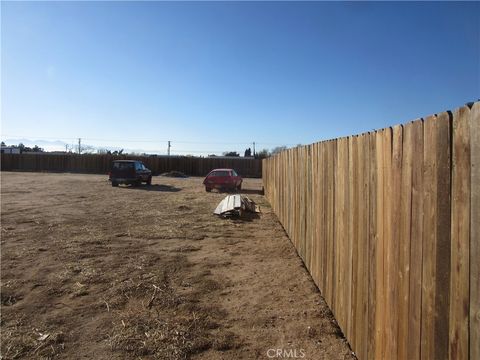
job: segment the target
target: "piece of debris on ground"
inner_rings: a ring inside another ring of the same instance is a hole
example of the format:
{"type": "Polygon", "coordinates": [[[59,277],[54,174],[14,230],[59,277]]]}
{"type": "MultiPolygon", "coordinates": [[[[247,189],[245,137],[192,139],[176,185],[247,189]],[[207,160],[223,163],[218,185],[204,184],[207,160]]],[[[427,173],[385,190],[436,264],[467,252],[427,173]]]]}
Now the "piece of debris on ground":
{"type": "Polygon", "coordinates": [[[260,212],[259,206],[255,204],[255,202],[245,195],[236,194],[234,195],[228,195],[219,203],[214,212],[214,214],[224,217],[228,217],[235,216],[241,217],[245,212],[256,213],[260,212]]]}

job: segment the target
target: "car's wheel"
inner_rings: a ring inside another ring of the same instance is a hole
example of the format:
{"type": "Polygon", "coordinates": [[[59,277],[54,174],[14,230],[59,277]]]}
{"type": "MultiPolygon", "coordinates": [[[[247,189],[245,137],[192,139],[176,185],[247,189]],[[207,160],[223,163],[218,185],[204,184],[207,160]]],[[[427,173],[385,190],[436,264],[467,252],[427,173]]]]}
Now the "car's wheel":
{"type": "Polygon", "coordinates": [[[211,192],[212,189],[208,187],[205,188],[206,192],[211,192]]]}
{"type": "Polygon", "coordinates": [[[113,186],[111,187],[117,187],[120,185],[116,182],[112,181],[111,185],[113,186]]]}
{"type": "Polygon", "coordinates": [[[146,183],[147,185],[151,185],[152,181],[152,176],[150,176],[147,181],[146,183]]]}

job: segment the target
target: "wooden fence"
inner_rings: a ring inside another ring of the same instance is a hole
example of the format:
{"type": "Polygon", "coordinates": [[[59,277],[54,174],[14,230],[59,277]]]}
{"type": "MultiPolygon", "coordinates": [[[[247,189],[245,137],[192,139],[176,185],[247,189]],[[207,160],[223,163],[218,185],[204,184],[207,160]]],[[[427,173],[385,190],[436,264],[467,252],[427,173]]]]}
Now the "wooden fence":
{"type": "Polygon", "coordinates": [[[174,156],[170,157],[160,156],[124,156],[77,154],[71,154],[26,153],[22,154],[1,154],[1,171],[8,171],[14,170],[31,171],[71,172],[103,174],[110,172],[112,160],[127,159],[141,160],[155,174],[159,174],[170,171],[180,171],[188,175],[195,176],[204,176],[211,170],[215,168],[234,168],[242,177],[261,177],[262,173],[262,164],[261,160],[240,158],[216,158],[180,157],[174,156]]]}
{"type": "Polygon", "coordinates": [[[267,198],[333,312],[342,330],[359,359],[473,359],[480,359],[480,102],[391,128],[287,150],[263,162],[263,181],[267,198]]]}

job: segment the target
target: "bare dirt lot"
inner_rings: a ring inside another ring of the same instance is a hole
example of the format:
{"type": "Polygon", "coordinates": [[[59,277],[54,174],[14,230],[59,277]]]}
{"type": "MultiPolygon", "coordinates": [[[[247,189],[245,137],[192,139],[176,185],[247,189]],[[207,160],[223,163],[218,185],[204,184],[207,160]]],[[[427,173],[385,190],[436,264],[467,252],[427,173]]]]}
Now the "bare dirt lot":
{"type": "Polygon", "coordinates": [[[266,359],[295,354],[298,359],[354,359],[331,313],[266,201],[259,193],[261,179],[245,179],[245,192],[261,206],[262,214],[247,221],[218,218],[211,213],[225,194],[206,193],[199,178],[182,179],[154,177],[152,186],[111,188],[106,176],[69,174],[2,173],[1,186],[1,357],[5,359],[19,358],[108,359],[266,359]],[[282,354],[268,349],[282,349],[282,354]]]}

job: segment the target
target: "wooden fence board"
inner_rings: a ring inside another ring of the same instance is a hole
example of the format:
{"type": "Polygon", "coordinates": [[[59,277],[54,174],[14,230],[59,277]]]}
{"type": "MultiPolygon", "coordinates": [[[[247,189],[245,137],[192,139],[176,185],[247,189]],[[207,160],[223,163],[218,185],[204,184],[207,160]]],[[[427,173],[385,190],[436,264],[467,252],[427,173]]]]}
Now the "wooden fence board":
{"type": "Polygon", "coordinates": [[[351,275],[351,258],[349,242],[349,210],[350,206],[349,199],[349,183],[350,179],[349,164],[349,137],[343,139],[344,162],[343,163],[341,176],[344,189],[343,194],[344,196],[340,222],[342,236],[341,245],[341,252],[337,255],[340,260],[340,266],[339,270],[340,276],[341,295],[340,297],[342,326],[347,334],[348,330],[348,319],[350,310],[349,306],[350,298],[349,280],[351,275]]]}
{"type": "Polygon", "coordinates": [[[327,260],[326,289],[327,301],[332,309],[334,305],[334,285],[336,280],[335,277],[335,230],[334,222],[336,210],[335,207],[335,194],[336,190],[334,174],[334,170],[336,166],[336,141],[328,141],[326,144],[326,162],[325,167],[327,170],[327,187],[331,190],[326,194],[327,208],[327,222],[326,226],[327,230],[327,260]]]}
{"type": "Polygon", "coordinates": [[[318,270],[318,275],[320,286],[320,288],[323,294],[325,291],[325,275],[326,271],[325,267],[326,263],[326,226],[325,222],[326,214],[325,202],[326,194],[326,173],[324,172],[325,144],[323,143],[319,143],[317,149],[317,155],[319,160],[317,163],[318,166],[317,171],[318,187],[320,191],[320,195],[318,199],[318,206],[316,215],[318,224],[317,226],[318,246],[318,260],[317,264],[318,270]]]}
{"type": "Polygon", "coordinates": [[[317,144],[312,144],[311,147],[310,161],[311,165],[311,189],[310,212],[309,216],[310,218],[308,227],[310,228],[311,246],[311,253],[309,257],[311,273],[315,283],[319,286],[318,271],[318,259],[320,255],[318,250],[319,244],[317,243],[318,239],[318,223],[316,218],[319,210],[318,206],[320,194],[319,195],[320,190],[318,184],[318,179],[317,164],[319,159],[316,155],[317,148],[317,144]]]}
{"type": "Polygon", "coordinates": [[[470,359],[480,359],[480,259],[480,220],[480,182],[480,103],[476,102],[473,106],[470,112],[470,135],[471,157],[471,213],[470,217],[471,223],[470,246],[470,311],[469,315],[470,337],[469,341],[470,349],[470,359]]]}
{"type": "Polygon", "coordinates": [[[311,151],[312,145],[305,146],[305,168],[306,166],[305,175],[305,198],[304,202],[305,206],[305,231],[304,235],[305,239],[305,261],[307,268],[311,268],[311,257],[313,248],[312,235],[312,223],[311,219],[312,211],[312,186],[311,155],[311,151]]]}
{"type": "Polygon", "coordinates": [[[347,307],[348,312],[347,325],[348,330],[346,335],[352,347],[356,349],[356,338],[353,324],[355,320],[357,310],[356,303],[357,294],[358,270],[359,261],[358,256],[358,198],[357,193],[359,181],[358,176],[358,140],[356,136],[349,137],[349,188],[348,225],[348,242],[351,249],[349,252],[350,256],[350,277],[349,286],[347,285],[349,291],[349,295],[347,307]]]}
{"type": "Polygon", "coordinates": [[[325,259],[325,227],[323,221],[325,213],[324,208],[324,200],[325,192],[324,183],[325,176],[323,170],[322,143],[317,143],[315,149],[316,165],[315,169],[316,173],[316,182],[315,186],[317,189],[315,217],[314,221],[316,225],[315,231],[317,251],[315,256],[316,262],[316,274],[320,289],[324,290],[324,276],[323,278],[325,259]]]}
{"type": "Polygon", "coordinates": [[[376,232],[375,236],[376,246],[376,265],[374,281],[376,281],[375,318],[375,352],[374,359],[384,359],[384,347],[385,339],[384,335],[385,329],[385,294],[386,292],[384,278],[385,274],[384,269],[384,243],[385,239],[384,230],[384,212],[385,208],[384,195],[385,166],[384,155],[384,130],[376,132],[376,171],[377,175],[376,188],[376,232]]]}
{"type": "Polygon", "coordinates": [[[343,221],[345,218],[344,210],[345,192],[344,186],[345,180],[343,172],[344,158],[343,144],[344,140],[341,137],[336,143],[337,161],[335,165],[335,203],[334,230],[335,234],[334,249],[333,253],[335,266],[334,272],[335,276],[334,288],[333,290],[335,295],[334,303],[332,304],[332,308],[338,323],[344,325],[344,320],[343,315],[341,312],[340,301],[344,301],[342,288],[344,276],[339,272],[343,271],[344,262],[339,262],[344,259],[338,255],[343,251],[344,242],[343,227],[343,221]]]}
{"type": "Polygon", "coordinates": [[[450,294],[449,359],[468,359],[469,353],[469,337],[468,333],[469,327],[469,264],[470,230],[470,149],[469,108],[463,107],[455,110],[453,122],[453,154],[452,198],[454,199],[452,203],[451,244],[451,270],[450,282],[451,290],[450,294]]]}
{"type": "Polygon", "coordinates": [[[412,215],[412,191],[413,143],[413,123],[409,123],[404,126],[403,136],[402,173],[400,195],[401,195],[400,210],[398,215],[399,223],[398,238],[395,240],[399,243],[398,268],[399,273],[398,294],[398,332],[397,336],[398,342],[398,359],[407,359],[408,342],[409,302],[410,259],[412,215]]]}
{"type": "Polygon", "coordinates": [[[346,299],[346,336],[355,348],[355,335],[353,331],[353,319],[356,315],[355,296],[356,298],[357,276],[356,278],[358,259],[358,211],[356,194],[358,186],[358,143],[356,135],[348,138],[348,168],[349,174],[347,178],[349,193],[347,206],[348,216],[347,254],[348,256],[347,260],[346,299]]]}
{"type": "Polygon", "coordinates": [[[425,168],[424,173],[424,221],[423,228],[424,232],[423,247],[422,290],[422,325],[421,330],[422,338],[421,349],[421,359],[434,359],[434,331],[435,309],[435,269],[437,214],[436,200],[437,196],[436,141],[436,116],[432,116],[427,118],[424,124],[424,164],[425,168]]]}
{"type": "Polygon", "coordinates": [[[436,208],[437,206],[436,239],[436,253],[435,257],[436,261],[435,270],[435,316],[434,325],[435,359],[448,359],[448,353],[449,291],[450,285],[449,277],[450,271],[450,258],[451,204],[450,200],[451,182],[450,178],[451,170],[450,166],[451,160],[450,145],[451,141],[450,134],[450,116],[445,112],[438,115],[436,121],[436,137],[437,189],[436,208]]]}
{"type": "Polygon", "coordinates": [[[387,278],[386,286],[387,290],[387,303],[386,307],[387,319],[386,344],[385,355],[390,359],[397,359],[398,303],[398,278],[399,270],[398,265],[400,234],[398,227],[398,222],[401,212],[401,186],[403,143],[403,130],[402,126],[394,126],[391,132],[391,143],[387,144],[386,154],[390,145],[391,151],[389,176],[390,186],[385,188],[387,191],[386,196],[389,200],[386,205],[387,209],[386,214],[390,216],[387,222],[389,227],[389,231],[387,236],[388,242],[385,249],[387,262],[386,272],[387,278]]]}
{"type": "Polygon", "coordinates": [[[355,189],[355,212],[357,215],[356,225],[354,227],[356,234],[354,240],[354,256],[357,260],[353,270],[353,275],[356,280],[353,290],[355,295],[352,300],[355,311],[352,317],[353,321],[353,328],[352,332],[355,340],[353,345],[361,358],[367,358],[368,328],[367,312],[368,310],[368,266],[369,262],[368,253],[369,248],[368,243],[369,230],[368,227],[368,212],[369,194],[368,187],[369,181],[368,136],[362,135],[357,138],[357,152],[356,161],[357,165],[355,172],[358,179],[355,189]]]}
{"type": "Polygon", "coordinates": [[[368,197],[368,234],[369,238],[368,243],[368,255],[369,259],[368,268],[368,331],[367,357],[363,359],[374,359],[376,348],[376,326],[377,322],[376,317],[376,299],[377,291],[376,287],[377,281],[376,277],[377,263],[377,245],[378,241],[377,226],[377,181],[378,173],[376,144],[377,144],[375,132],[368,135],[369,141],[368,149],[369,165],[369,171],[368,178],[369,182],[368,197]]]}
{"type": "Polygon", "coordinates": [[[421,121],[416,121],[411,124],[412,132],[412,173],[411,220],[410,263],[409,293],[408,312],[408,330],[407,353],[406,359],[416,360],[420,359],[421,341],[421,320],[422,298],[423,239],[424,197],[424,136],[424,123],[422,119],[421,121]]]}
{"type": "Polygon", "coordinates": [[[359,322],[356,331],[361,334],[359,338],[360,347],[357,352],[362,359],[368,359],[368,344],[370,336],[369,311],[369,271],[371,258],[370,257],[370,188],[370,176],[372,164],[372,160],[370,157],[370,144],[371,138],[370,134],[364,134],[362,143],[363,151],[363,166],[361,165],[360,175],[363,180],[361,191],[362,193],[359,206],[361,210],[360,215],[360,222],[362,225],[361,231],[362,235],[362,243],[363,261],[361,267],[362,270],[361,299],[356,301],[361,301],[361,310],[360,317],[357,321],[359,322]]]}

